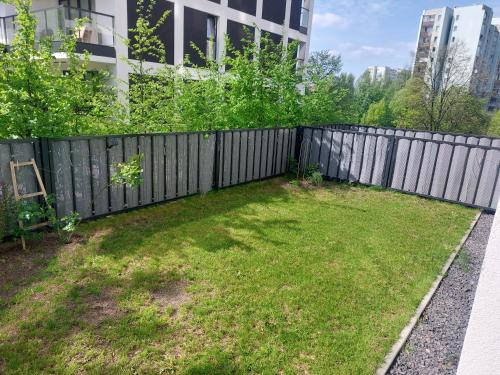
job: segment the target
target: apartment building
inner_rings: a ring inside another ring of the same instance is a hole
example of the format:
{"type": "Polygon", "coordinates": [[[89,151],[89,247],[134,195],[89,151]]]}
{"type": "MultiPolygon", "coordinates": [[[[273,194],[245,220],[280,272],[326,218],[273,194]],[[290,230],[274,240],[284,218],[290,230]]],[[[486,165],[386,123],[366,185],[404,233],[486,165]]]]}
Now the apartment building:
{"type": "MultiPolygon", "coordinates": [[[[299,64],[304,63],[308,58],[314,0],[156,0],[154,15],[159,15],[169,10],[169,16],[158,32],[167,49],[167,63],[173,65],[182,65],[186,54],[190,54],[192,62],[198,65],[204,64],[191,46],[192,42],[209,56],[219,60],[224,50],[224,40],[226,34],[236,48],[242,48],[241,39],[249,32],[253,34],[257,43],[264,31],[275,41],[283,40],[285,45],[292,41],[298,41],[297,59],[299,64]]],[[[123,40],[129,35],[129,29],[134,26],[137,20],[137,0],[33,0],[33,12],[38,18],[37,37],[58,35],[62,32],[69,32],[74,24],[75,19],[84,17],[89,20],[78,33],[78,51],[88,50],[92,54],[90,69],[106,69],[116,77],[118,82],[128,83],[130,67],[122,58],[129,56],[129,51],[123,40]]],[[[6,45],[11,43],[15,34],[15,11],[11,6],[0,3],[0,43],[6,45]]],[[[156,68],[160,66],[153,58],[148,60],[148,68],[156,68]]]]}
{"type": "Polygon", "coordinates": [[[413,70],[413,75],[424,77],[428,72],[429,67],[433,62],[433,68],[437,70],[441,70],[442,66],[436,64],[434,60],[439,52],[447,48],[453,13],[452,9],[445,7],[446,8],[433,9],[424,11],[421,18],[419,32],[417,39],[415,62],[413,70]]]}
{"type": "Polygon", "coordinates": [[[403,70],[404,69],[394,69],[387,66],[370,66],[367,70],[369,77],[371,83],[379,82],[394,81],[403,70]]]}
{"type": "Polygon", "coordinates": [[[470,91],[476,96],[489,101],[488,109],[493,110],[497,109],[497,105],[491,105],[491,101],[498,71],[500,58],[500,40],[499,27],[492,24],[493,12],[490,7],[483,5],[471,5],[471,6],[425,10],[422,14],[417,42],[415,61],[413,69],[413,75],[428,79],[433,76],[434,83],[438,86],[443,85],[445,81],[449,84],[461,84],[467,81],[470,91]]]}

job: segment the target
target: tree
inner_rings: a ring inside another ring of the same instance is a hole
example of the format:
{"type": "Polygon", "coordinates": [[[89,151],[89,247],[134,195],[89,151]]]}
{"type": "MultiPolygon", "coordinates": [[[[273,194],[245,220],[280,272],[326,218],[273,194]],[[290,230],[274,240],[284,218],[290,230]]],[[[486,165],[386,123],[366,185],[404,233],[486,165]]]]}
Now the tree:
{"type": "MultiPolygon", "coordinates": [[[[77,55],[75,51],[77,32],[71,32],[61,36],[62,42],[59,52],[66,54],[65,68],[66,74],[62,70],[62,63],[54,57],[54,39],[49,37],[37,41],[36,36],[37,18],[30,12],[31,0],[10,0],[16,8],[16,35],[9,49],[0,48],[0,137],[31,137],[85,134],[97,134],[109,129],[116,112],[114,94],[111,89],[104,89],[106,77],[104,74],[95,75],[92,79],[87,79],[87,71],[89,58],[88,54],[77,55]]],[[[76,21],[76,28],[80,27],[85,20],[76,21]]]]}
{"type": "Polygon", "coordinates": [[[315,52],[310,56],[308,64],[305,70],[308,77],[310,81],[315,81],[324,79],[328,79],[335,76],[341,72],[342,68],[342,61],[340,56],[336,56],[331,53],[332,52],[325,50],[315,52]]]}
{"type": "Polygon", "coordinates": [[[323,124],[343,122],[350,122],[352,115],[352,96],[354,92],[354,76],[346,74],[339,74],[342,68],[341,57],[332,55],[329,51],[314,52],[304,70],[304,79],[305,91],[303,99],[303,110],[305,123],[310,124],[323,124]]]}
{"type": "Polygon", "coordinates": [[[147,61],[154,61],[162,64],[166,64],[166,47],[158,35],[158,30],[165,23],[170,11],[163,12],[155,23],[153,19],[156,4],[156,0],[137,0],[137,23],[129,29],[130,38],[124,40],[129,49],[132,59],[125,59],[131,69],[127,94],[131,130],[133,129],[138,132],[154,132],[166,127],[166,122],[170,121],[169,112],[171,100],[174,95],[172,82],[175,74],[166,66],[158,71],[147,67],[147,61]]]}
{"type": "Polygon", "coordinates": [[[436,56],[431,58],[421,77],[422,99],[420,103],[425,114],[425,120],[422,125],[426,130],[433,131],[438,131],[442,130],[446,118],[450,116],[450,112],[457,108],[457,104],[461,101],[461,95],[468,91],[471,83],[472,75],[468,70],[471,57],[466,54],[463,43],[456,41],[452,45],[436,56]]]}
{"type": "Polygon", "coordinates": [[[386,127],[393,127],[393,118],[392,111],[387,101],[384,97],[383,99],[376,103],[371,104],[363,120],[363,124],[386,127]]]}
{"type": "Polygon", "coordinates": [[[423,81],[418,78],[412,78],[406,83],[405,87],[397,92],[390,104],[390,106],[394,119],[394,124],[398,127],[420,129],[426,129],[425,123],[427,120],[426,114],[423,108],[425,104],[426,87],[423,81]]]}

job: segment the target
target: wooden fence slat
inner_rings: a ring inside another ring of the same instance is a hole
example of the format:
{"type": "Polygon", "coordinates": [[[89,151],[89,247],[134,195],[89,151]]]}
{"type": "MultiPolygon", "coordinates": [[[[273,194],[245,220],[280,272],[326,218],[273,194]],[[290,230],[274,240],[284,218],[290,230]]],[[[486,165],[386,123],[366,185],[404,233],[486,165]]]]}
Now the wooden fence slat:
{"type": "Polygon", "coordinates": [[[161,202],[165,200],[165,154],[164,139],[163,135],[156,135],[152,137],[153,152],[152,165],[153,184],[154,202],[161,202]]]}
{"type": "MultiPolygon", "coordinates": [[[[121,138],[107,137],[108,147],[108,167],[110,175],[110,178],[112,178],[118,170],[115,164],[123,162],[123,139],[121,138]]],[[[110,189],[110,207],[112,212],[120,211],[124,209],[125,190],[123,185],[111,184],[110,189]]]]}
{"type": "Polygon", "coordinates": [[[147,205],[153,203],[153,187],[152,154],[151,156],[152,151],[151,136],[139,136],[139,152],[145,155],[141,164],[143,171],[143,184],[141,184],[140,189],[141,205],[147,205]]]}
{"type": "MultiPolygon", "coordinates": [[[[139,155],[138,148],[138,138],[134,136],[124,137],[124,156],[126,161],[129,161],[133,157],[139,155]]],[[[127,186],[125,194],[126,194],[126,198],[127,208],[136,208],[139,204],[139,187],[135,187],[127,186]]]]}
{"type": "Polygon", "coordinates": [[[56,141],[51,144],[51,148],[53,172],[54,183],[55,189],[54,193],[56,197],[56,209],[58,217],[63,217],[72,213],[75,209],[73,202],[73,190],[72,171],[70,147],[70,142],[65,140],[66,141],[56,141]]]}
{"type": "Polygon", "coordinates": [[[92,191],[91,172],[88,140],[76,140],[71,142],[71,158],[73,166],[73,182],[75,209],[79,214],[81,218],[89,218],[93,216],[92,205],[92,191]]]}
{"type": "Polygon", "coordinates": [[[190,134],[187,141],[189,144],[189,172],[188,193],[191,194],[198,193],[198,180],[199,172],[198,157],[199,145],[198,141],[199,135],[197,134],[190,134]]]}
{"type": "Polygon", "coordinates": [[[175,199],[177,192],[177,172],[176,170],[177,166],[176,135],[166,135],[166,141],[165,139],[166,149],[166,162],[165,167],[166,189],[166,199],[175,199]]]}
{"type": "Polygon", "coordinates": [[[91,168],[93,191],[94,215],[100,215],[107,214],[109,211],[108,176],[107,151],[106,139],[104,138],[99,139],[95,138],[90,140],[90,150],[91,168]]]}

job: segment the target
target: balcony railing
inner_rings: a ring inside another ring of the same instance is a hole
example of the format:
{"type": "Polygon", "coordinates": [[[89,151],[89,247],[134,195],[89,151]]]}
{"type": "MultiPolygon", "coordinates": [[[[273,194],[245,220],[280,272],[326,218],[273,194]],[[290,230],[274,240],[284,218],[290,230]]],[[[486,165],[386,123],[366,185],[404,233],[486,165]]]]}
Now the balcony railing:
{"type": "MultiPolygon", "coordinates": [[[[33,14],[37,19],[36,38],[38,40],[49,37],[54,41],[61,41],[63,36],[74,32],[78,42],[110,47],[114,47],[114,17],[110,15],[100,13],[77,8],[73,8],[65,6],[34,11],[33,14]],[[76,19],[85,19],[86,21],[76,30],[76,19]]],[[[14,39],[16,30],[15,16],[0,18],[0,43],[6,45],[10,45],[14,39]]]]}

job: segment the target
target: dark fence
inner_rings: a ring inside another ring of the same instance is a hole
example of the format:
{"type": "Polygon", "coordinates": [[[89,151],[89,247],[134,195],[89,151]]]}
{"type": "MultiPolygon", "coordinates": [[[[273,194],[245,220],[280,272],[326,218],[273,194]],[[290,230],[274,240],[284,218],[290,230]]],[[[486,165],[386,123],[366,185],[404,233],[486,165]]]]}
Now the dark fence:
{"type": "MultiPolygon", "coordinates": [[[[76,210],[83,218],[91,218],[240,184],[281,175],[287,171],[292,157],[300,158],[301,165],[318,164],[323,176],[340,180],[385,187],[405,192],[491,210],[495,209],[500,193],[500,150],[497,138],[434,133],[369,127],[348,127],[359,131],[345,130],[347,125],[333,126],[232,130],[224,131],[84,137],[0,141],[0,182],[11,188],[10,160],[21,162],[36,159],[48,192],[55,195],[57,214],[62,217],[76,210]],[[144,183],[136,188],[111,184],[111,177],[115,173],[116,163],[122,162],[139,153],[143,154],[144,183]]],[[[21,168],[18,173],[19,190],[23,195],[37,190],[35,174],[28,168],[21,168]]]]}
{"type": "MultiPolygon", "coordinates": [[[[11,160],[22,162],[34,158],[41,171],[47,190],[56,197],[56,208],[58,216],[64,216],[74,211],[78,212],[83,219],[100,216],[209,191],[215,188],[221,188],[280,175],[286,172],[291,157],[295,151],[296,129],[282,128],[202,132],[112,136],[80,137],[0,142],[0,181],[12,189],[12,182],[9,164],[11,160]],[[144,182],[137,188],[111,184],[111,177],[115,172],[116,164],[140,153],[145,155],[142,163],[144,182]]],[[[33,170],[23,168],[18,171],[19,191],[24,194],[38,190],[33,170]]]]}
{"type": "Polygon", "coordinates": [[[490,210],[494,210],[498,201],[500,192],[499,174],[500,170],[500,148],[476,144],[453,142],[422,137],[413,137],[390,135],[383,129],[371,128],[364,132],[331,129],[327,127],[303,127],[300,136],[301,142],[301,165],[318,164],[321,173],[326,177],[340,180],[385,187],[404,192],[490,210]]]}

